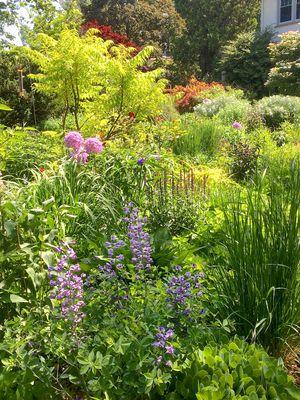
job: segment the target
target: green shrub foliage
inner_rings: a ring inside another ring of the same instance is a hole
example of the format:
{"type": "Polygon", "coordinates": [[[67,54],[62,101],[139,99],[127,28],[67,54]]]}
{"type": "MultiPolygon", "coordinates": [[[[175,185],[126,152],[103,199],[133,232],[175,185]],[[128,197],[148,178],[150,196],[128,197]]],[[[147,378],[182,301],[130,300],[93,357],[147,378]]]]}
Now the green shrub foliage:
{"type": "Polygon", "coordinates": [[[8,126],[13,126],[18,124],[23,125],[32,126],[40,123],[51,115],[55,113],[52,101],[52,94],[46,96],[33,90],[32,86],[32,82],[29,77],[29,73],[37,72],[37,66],[17,50],[6,50],[2,49],[0,52],[0,101],[5,103],[13,109],[10,113],[4,113],[0,111],[0,123],[4,124],[8,126]],[[19,78],[19,70],[22,70],[23,78],[23,84],[24,92],[20,93],[19,78]]]}
{"type": "Polygon", "coordinates": [[[277,43],[272,43],[270,46],[270,54],[272,62],[275,66],[271,69],[267,83],[267,86],[275,92],[288,95],[299,95],[300,91],[300,32],[289,32],[279,36],[281,40],[277,43]]]}
{"type": "Polygon", "coordinates": [[[240,33],[236,38],[225,45],[222,50],[222,57],[220,61],[220,70],[224,71],[226,82],[237,86],[252,94],[252,95],[260,97],[266,93],[265,83],[267,80],[269,72],[271,68],[271,62],[268,47],[273,35],[272,31],[267,30],[262,33],[258,31],[240,33]]]}

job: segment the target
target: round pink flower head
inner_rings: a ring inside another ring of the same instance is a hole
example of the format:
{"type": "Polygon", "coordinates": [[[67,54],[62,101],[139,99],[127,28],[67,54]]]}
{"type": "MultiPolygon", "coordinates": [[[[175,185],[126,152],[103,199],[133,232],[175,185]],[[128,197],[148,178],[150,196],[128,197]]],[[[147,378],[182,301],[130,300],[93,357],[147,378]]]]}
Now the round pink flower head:
{"type": "Polygon", "coordinates": [[[101,141],[97,138],[88,138],[85,143],[85,149],[88,154],[96,154],[102,152],[103,148],[103,145],[101,141]]]}
{"type": "Polygon", "coordinates": [[[75,151],[79,151],[79,149],[83,146],[84,142],[84,140],[82,136],[79,132],[73,131],[71,131],[65,135],[64,142],[66,146],[66,147],[74,149],[75,151]]]}
{"type": "Polygon", "coordinates": [[[236,121],[232,124],[232,126],[233,128],[239,130],[241,130],[243,128],[242,124],[236,121]]]}

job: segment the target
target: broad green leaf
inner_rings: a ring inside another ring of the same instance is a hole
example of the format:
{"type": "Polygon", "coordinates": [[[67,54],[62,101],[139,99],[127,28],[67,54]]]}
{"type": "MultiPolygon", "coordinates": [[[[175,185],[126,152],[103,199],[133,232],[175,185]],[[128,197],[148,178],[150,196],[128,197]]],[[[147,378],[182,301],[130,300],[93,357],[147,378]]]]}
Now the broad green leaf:
{"type": "Polygon", "coordinates": [[[48,267],[53,265],[55,260],[54,254],[50,251],[44,251],[46,252],[41,252],[41,254],[40,254],[42,259],[48,267]]]}
{"type": "Polygon", "coordinates": [[[10,297],[11,302],[14,303],[26,303],[29,302],[25,299],[17,295],[13,294],[11,294],[10,297]]]}
{"type": "Polygon", "coordinates": [[[300,400],[300,389],[299,389],[295,387],[296,388],[287,388],[286,391],[288,392],[292,399],[300,400]]]}

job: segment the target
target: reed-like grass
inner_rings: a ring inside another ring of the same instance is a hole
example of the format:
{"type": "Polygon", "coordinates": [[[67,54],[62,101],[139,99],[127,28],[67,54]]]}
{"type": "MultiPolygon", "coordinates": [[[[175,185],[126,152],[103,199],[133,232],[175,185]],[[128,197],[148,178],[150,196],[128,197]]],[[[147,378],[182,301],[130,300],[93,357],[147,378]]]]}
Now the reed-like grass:
{"type": "Polygon", "coordinates": [[[210,158],[214,156],[217,152],[219,148],[220,142],[222,135],[221,127],[215,121],[207,119],[207,120],[196,119],[189,121],[189,122],[186,128],[188,133],[178,138],[175,142],[173,148],[174,153],[178,155],[188,155],[193,157],[199,155],[201,153],[210,158]]]}
{"type": "Polygon", "coordinates": [[[224,316],[229,315],[235,319],[238,333],[253,341],[257,341],[274,354],[277,354],[281,347],[293,333],[297,333],[300,317],[300,296],[299,273],[300,252],[299,239],[300,218],[299,214],[300,198],[300,174],[299,163],[294,162],[291,166],[289,176],[289,184],[283,185],[280,179],[275,176],[268,177],[268,184],[267,191],[264,182],[264,178],[245,193],[241,191],[228,200],[225,209],[224,239],[223,244],[225,248],[225,259],[223,265],[218,265],[213,269],[216,279],[216,285],[222,300],[220,307],[220,311],[224,316]]]}

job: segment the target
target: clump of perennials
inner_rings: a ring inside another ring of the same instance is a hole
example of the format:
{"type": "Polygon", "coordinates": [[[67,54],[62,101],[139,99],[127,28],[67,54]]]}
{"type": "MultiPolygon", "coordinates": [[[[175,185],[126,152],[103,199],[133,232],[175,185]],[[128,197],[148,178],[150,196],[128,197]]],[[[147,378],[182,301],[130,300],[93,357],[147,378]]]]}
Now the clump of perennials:
{"type": "Polygon", "coordinates": [[[86,139],[86,140],[82,137],[81,133],[74,131],[70,131],[72,132],[67,133],[64,139],[64,142],[67,148],[71,149],[71,155],[74,160],[79,163],[86,164],[88,160],[89,155],[101,153],[103,150],[103,144],[98,137],[91,137],[86,139]]]}
{"type": "Polygon", "coordinates": [[[104,281],[108,278],[110,282],[115,287],[111,291],[112,295],[109,302],[122,309],[125,301],[129,300],[129,286],[133,280],[147,279],[147,272],[151,272],[151,266],[153,262],[151,255],[152,249],[151,250],[150,235],[145,230],[145,225],[148,218],[139,216],[139,210],[131,201],[124,209],[125,216],[120,222],[125,222],[127,232],[122,238],[118,238],[116,235],[112,235],[109,241],[104,242],[107,252],[107,259],[106,263],[98,266],[100,272],[104,281]],[[130,265],[134,268],[126,268],[126,265],[130,265]]]}

